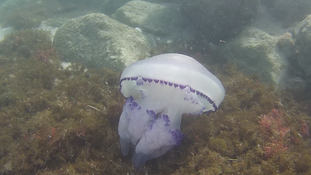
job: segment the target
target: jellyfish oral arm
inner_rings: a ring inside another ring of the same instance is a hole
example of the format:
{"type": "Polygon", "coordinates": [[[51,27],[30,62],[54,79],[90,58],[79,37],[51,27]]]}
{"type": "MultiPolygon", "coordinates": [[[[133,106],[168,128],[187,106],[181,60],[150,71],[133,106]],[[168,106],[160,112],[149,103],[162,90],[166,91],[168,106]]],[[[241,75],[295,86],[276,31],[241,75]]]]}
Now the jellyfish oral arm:
{"type": "Polygon", "coordinates": [[[182,137],[180,129],[182,114],[186,113],[196,115],[201,114],[206,107],[201,103],[197,94],[190,91],[190,87],[181,88],[157,83],[148,82],[136,87],[136,91],[140,92],[140,94],[136,94],[136,100],[131,96],[128,98],[123,108],[119,123],[119,131],[122,154],[127,156],[129,148],[129,144],[137,145],[134,153],[133,160],[135,167],[138,167],[148,160],[159,157],[175,146],[179,144],[182,137]],[[155,92],[161,92],[159,93],[153,93],[155,92]]]}

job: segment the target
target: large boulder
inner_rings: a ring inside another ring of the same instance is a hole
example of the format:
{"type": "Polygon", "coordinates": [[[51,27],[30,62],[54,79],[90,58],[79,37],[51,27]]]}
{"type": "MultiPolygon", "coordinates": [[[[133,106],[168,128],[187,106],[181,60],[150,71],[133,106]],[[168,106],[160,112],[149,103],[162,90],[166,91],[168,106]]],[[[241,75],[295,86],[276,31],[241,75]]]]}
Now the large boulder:
{"type": "Polygon", "coordinates": [[[259,5],[259,0],[201,0],[183,0],[182,10],[185,15],[189,18],[193,25],[196,29],[198,35],[206,39],[210,42],[219,43],[219,40],[226,40],[239,34],[254,18],[256,16],[259,5]]]}
{"type": "Polygon", "coordinates": [[[173,35],[177,33],[182,32],[187,26],[187,20],[185,20],[178,5],[176,4],[158,4],[142,1],[131,1],[126,4],[117,10],[113,15],[114,18],[119,21],[132,27],[139,27],[143,31],[155,35],[160,36],[164,36],[173,35]]]}
{"type": "Polygon", "coordinates": [[[74,62],[79,62],[91,67],[101,68],[103,66],[115,69],[116,70],[120,70],[132,63],[140,59],[148,57],[151,48],[149,39],[140,32],[115,20],[114,20],[103,14],[91,14],[78,18],[69,20],[57,30],[53,44],[59,50],[61,58],[65,61],[74,62]]]}
{"type": "Polygon", "coordinates": [[[273,84],[277,87],[286,87],[286,82],[288,62],[284,56],[278,52],[276,45],[279,41],[277,37],[274,37],[256,28],[252,28],[250,27],[245,30],[237,37],[232,41],[225,43],[224,47],[220,51],[231,61],[237,64],[238,68],[244,72],[248,74],[255,74],[259,76],[260,80],[269,84],[273,84]]]}
{"type": "Polygon", "coordinates": [[[310,60],[311,54],[311,15],[308,15],[298,26],[297,33],[297,37],[296,44],[298,47],[298,63],[303,70],[305,74],[309,77],[311,77],[311,58],[310,60]]]}
{"type": "MultiPolygon", "coordinates": [[[[109,15],[113,14],[116,10],[125,4],[129,1],[132,1],[130,0],[103,0],[105,1],[101,0],[100,0],[101,2],[101,12],[105,14],[109,15]]],[[[88,2],[88,1],[83,0],[83,1],[88,2]]]]}

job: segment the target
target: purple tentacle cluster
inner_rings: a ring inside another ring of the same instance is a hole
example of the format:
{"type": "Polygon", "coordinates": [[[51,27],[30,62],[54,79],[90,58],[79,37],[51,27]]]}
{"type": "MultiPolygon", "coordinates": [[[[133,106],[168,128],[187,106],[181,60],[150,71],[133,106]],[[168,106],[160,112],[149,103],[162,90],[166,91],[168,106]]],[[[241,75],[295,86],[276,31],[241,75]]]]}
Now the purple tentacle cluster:
{"type": "Polygon", "coordinates": [[[170,124],[170,120],[168,115],[164,114],[159,114],[157,117],[153,110],[147,110],[147,114],[149,114],[153,119],[154,117],[154,121],[150,123],[148,130],[148,132],[153,132],[153,126],[158,125],[156,128],[157,130],[159,127],[159,125],[162,125],[162,128],[167,128],[162,130],[166,130],[171,136],[171,140],[169,141],[173,144],[171,145],[179,145],[183,137],[183,135],[179,130],[175,129],[169,129],[170,124]]]}
{"type": "Polygon", "coordinates": [[[203,93],[199,91],[192,88],[188,85],[177,84],[175,83],[162,80],[154,79],[139,76],[137,77],[125,77],[120,80],[120,92],[122,88],[122,82],[125,81],[136,81],[137,86],[143,85],[145,83],[153,83],[151,82],[159,83],[163,85],[174,86],[175,88],[179,87],[182,90],[186,88],[187,87],[189,87],[190,91],[190,92],[195,93],[199,96],[200,96],[207,100],[213,107],[215,112],[218,108],[217,105],[215,103],[210,97],[203,93]]]}
{"type": "Polygon", "coordinates": [[[159,119],[163,118],[161,119],[165,122],[164,126],[167,127],[169,126],[170,121],[168,115],[163,114],[159,116],[159,119]]]}
{"type": "Polygon", "coordinates": [[[147,114],[154,120],[158,119],[157,118],[157,117],[154,111],[152,110],[146,110],[147,114]]]}
{"type": "Polygon", "coordinates": [[[136,109],[137,107],[137,110],[140,110],[141,108],[135,101],[133,97],[131,96],[126,100],[126,104],[127,104],[129,109],[132,110],[136,109]]]}
{"type": "Polygon", "coordinates": [[[174,140],[174,144],[176,145],[180,145],[181,141],[184,136],[179,130],[175,129],[176,130],[170,130],[170,134],[172,135],[174,139],[172,140],[174,140]]]}

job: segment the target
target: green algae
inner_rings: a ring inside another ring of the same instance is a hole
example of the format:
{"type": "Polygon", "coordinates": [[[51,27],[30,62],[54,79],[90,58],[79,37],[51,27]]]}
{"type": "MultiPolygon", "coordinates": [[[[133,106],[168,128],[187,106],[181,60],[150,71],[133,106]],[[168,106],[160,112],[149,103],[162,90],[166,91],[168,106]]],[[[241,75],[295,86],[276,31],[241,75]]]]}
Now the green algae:
{"type": "MultiPolygon", "coordinates": [[[[63,69],[56,51],[47,52],[53,50],[48,34],[41,31],[26,31],[15,32],[0,43],[0,55],[5,61],[0,66],[0,165],[0,173],[5,174],[133,174],[139,173],[133,168],[130,158],[122,156],[117,131],[118,120],[122,110],[124,99],[118,90],[118,78],[120,74],[105,68],[101,69],[86,69],[83,65],[75,64],[63,69]],[[25,47],[33,51],[28,54],[20,51],[20,47],[25,47]],[[17,47],[15,40],[17,36],[24,39],[17,47]],[[35,53],[44,53],[48,59],[43,59],[35,53]]],[[[222,82],[226,90],[225,99],[216,113],[204,114],[197,117],[187,115],[183,116],[181,131],[185,136],[180,146],[175,147],[163,156],[147,162],[145,167],[142,171],[149,174],[292,174],[310,174],[311,170],[310,139],[309,133],[304,131],[310,126],[311,119],[303,100],[299,102],[288,92],[283,92],[267,86],[260,82],[256,76],[249,77],[242,74],[233,66],[229,65],[223,66],[209,65],[208,69],[216,75],[222,82]],[[283,114],[281,118],[272,122],[282,121],[281,125],[274,124],[267,130],[263,129],[262,116],[270,113],[274,109],[283,114]],[[280,139],[282,128],[289,128],[288,132],[280,139]],[[279,142],[274,152],[268,154],[268,149],[272,148],[279,142]]]]}
{"type": "Polygon", "coordinates": [[[52,45],[50,34],[50,33],[45,31],[39,30],[20,30],[22,31],[18,31],[14,32],[6,37],[5,38],[0,44],[0,53],[2,62],[0,63],[3,64],[15,61],[19,59],[29,58],[33,57],[34,58],[39,51],[45,51],[51,49],[53,49],[51,45],[52,45]]]}

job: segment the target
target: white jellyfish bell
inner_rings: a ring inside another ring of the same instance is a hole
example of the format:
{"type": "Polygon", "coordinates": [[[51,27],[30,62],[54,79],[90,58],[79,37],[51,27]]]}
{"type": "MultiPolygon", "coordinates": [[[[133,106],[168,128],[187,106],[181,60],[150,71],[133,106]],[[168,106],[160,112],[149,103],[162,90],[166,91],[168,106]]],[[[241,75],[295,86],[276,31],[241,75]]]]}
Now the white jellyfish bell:
{"type": "Polygon", "coordinates": [[[124,70],[121,76],[120,83],[120,92],[127,98],[119,122],[118,132],[120,137],[121,149],[124,156],[128,154],[130,142],[136,146],[134,154],[132,159],[135,167],[138,168],[143,165],[146,161],[156,158],[164,154],[173,147],[179,144],[183,136],[180,132],[180,126],[182,114],[189,114],[198,115],[204,112],[216,111],[224,97],[225,91],[220,81],[202,65],[194,59],[185,55],[171,53],[156,56],[133,63],[124,70]]]}

